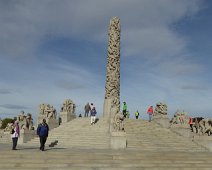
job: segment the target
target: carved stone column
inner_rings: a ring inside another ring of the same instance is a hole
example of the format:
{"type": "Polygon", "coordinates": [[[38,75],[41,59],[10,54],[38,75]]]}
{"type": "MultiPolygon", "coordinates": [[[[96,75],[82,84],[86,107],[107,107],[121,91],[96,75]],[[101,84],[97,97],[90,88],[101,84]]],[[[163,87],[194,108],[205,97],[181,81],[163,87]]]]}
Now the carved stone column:
{"type": "Polygon", "coordinates": [[[108,46],[107,65],[107,73],[106,78],[105,93],[105,97],[103,115],[105,118],[112,119],[114,116],[114,114],[118,113],[120,109],[120,30],[121,32],[120,23],[120,19],[116,17],[113,17],[110,21],[108,36],[109,37],[108,42],[108,46]],[[113,115],[111,115],[111,111],[113,107],[113,115]]]}
{"type": "Polygon", "coordinates": [[[105,97],[103,115],[108,121],[111,140],[110,141],[110,148],[115,149],[125,149],[126,147],[126,134],[123,130],[124,128],[120,129],[119,124],[118,126],[114,124],[115,115],[119,115],[118,114],[120,110],[120,32],[121,30],[120,25],[120,21],[117,17],[113,17],[110,21],[109,31],[108,36],[109,36],[108,43],[107,67],[106,83],[105,90],[105,97]]]}

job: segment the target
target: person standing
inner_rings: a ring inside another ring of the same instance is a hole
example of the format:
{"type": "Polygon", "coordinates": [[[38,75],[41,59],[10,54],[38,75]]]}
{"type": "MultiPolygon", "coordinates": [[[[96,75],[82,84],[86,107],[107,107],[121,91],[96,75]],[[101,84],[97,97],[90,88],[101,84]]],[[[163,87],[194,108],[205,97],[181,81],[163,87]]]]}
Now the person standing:
{"type": "Polygon", "coordinates": [[[190,126],[191,132],[193,132],[193,121],[192,117],[189,117],[189,122],[188,123],[190,126]]]}
{"type": "Polygon", "coordinates": [[[84,117],[88,117],[89,112],[91,109],[89,103],[87,103],[84,108],[85,112],[85,113],[84,117]]]}
{"type": "Polygon", "coordinates": [[[139,114],[138,109],[135,113],[136,120],[137,118],[138,120],[139,114]]]}
{"type": "Polygon", "coordinates": [[[93,107],[91,111],[91,125],[95,124],[96,119],[96,115],[97,113],[95,107],[93,107]]]}
{"type": "Polygon", "coordinates": [[[149,122],[153,121],[152,120],[153,112],[153,106],[150,106],[147,111],[147,114],[149,114],[149,122]]]}
{"type": "Polygon", "coordinates": [[[40,140],[40,150],[44,151],[46,141],[48,136],[49,128],[47,122],[46,124],[46,119],[43,119],[41,125],[40,123],[37,129],[37,135],[39,136],[40,140]]]}
{"type": "Polygon", "coordinates": [[[127,115],[127,106],[126,102],[123,102],[123,113],[125,119],[127,115]]]}
{"type": "Polygon", "coordinates": [[[13,144],[12,149],[13,150],[18,150],[16,149],[18,140],[19,136],[20,138],[20,133],[19,122],[16,120],[14,124],[12,125],[12,129],[11,136],[13,144]]]}

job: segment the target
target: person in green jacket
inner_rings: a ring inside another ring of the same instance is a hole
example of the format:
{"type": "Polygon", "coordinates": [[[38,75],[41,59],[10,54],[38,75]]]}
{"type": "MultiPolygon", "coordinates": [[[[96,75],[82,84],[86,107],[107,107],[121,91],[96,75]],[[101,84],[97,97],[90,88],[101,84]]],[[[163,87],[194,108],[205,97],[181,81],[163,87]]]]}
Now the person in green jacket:
{"type": "Polygon", "coordinates": [[[138,120],[139,114],[138,109],[135,113],[136,120],[137,118],[138,120]]]}
{"type": "Polygon", "coordinates": [[[127,106],[126,102],[123,102],[123,114],[126,119],[127,113],[126,115],[127,111],[127,106]]]}

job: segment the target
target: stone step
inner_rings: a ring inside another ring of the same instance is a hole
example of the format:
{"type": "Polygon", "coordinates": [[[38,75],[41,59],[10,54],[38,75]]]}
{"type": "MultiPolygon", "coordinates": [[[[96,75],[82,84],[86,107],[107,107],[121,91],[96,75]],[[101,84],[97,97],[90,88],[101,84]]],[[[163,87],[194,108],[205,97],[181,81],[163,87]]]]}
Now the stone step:
{"type": "Polygon", "coordinates": [[[167,170],[180,169],[187,169],[185,170],[196,169],[207,170],[211,169],[212,163],[212,153],[206,152],[199,152],[195,153],[195,155],[191,152],[169,152],[159,151],[155,152],[149,151],[144,151],[128,150],[128,149],[120,151],[121,150],[97,150],[87,149],[89,150],[61,149],[62,150],[53,149],[42,152],[38,150],[28,149],[22,149],[24,150],[12,151],[1,151],[0,169],[26,169],[30,170],[35,169],[93,169],[101,170],[106,169],[112,169],[116,170],[121,169],[133,169],[158,170],[163,169],[167,170]]]}
{"type": "Polygon", "coordinates": [[[172,151],[174,150],[178,151],[181,150],[181,151],[185,150],[206,151],[207,151],[205,148],[200,146],[193,142],[192,141],[191,139],[185,138],[174,133],[169,129],[162,128],[152,122],[146,122],[142,120],[132,120],[128,119],[125,123],[125,130],[127,134],[126,136],[127,138],[127,147],[130,148],[145,149],[154,150],[164,150],[164,151],[168,150],[172,151]]]}

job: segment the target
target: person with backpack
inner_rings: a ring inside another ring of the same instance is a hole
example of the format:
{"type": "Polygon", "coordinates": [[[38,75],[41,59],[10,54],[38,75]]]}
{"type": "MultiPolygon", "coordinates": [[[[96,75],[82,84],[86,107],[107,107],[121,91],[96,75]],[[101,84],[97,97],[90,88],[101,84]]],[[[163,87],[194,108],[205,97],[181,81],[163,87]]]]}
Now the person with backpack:
{"type": "Polygon", "coordinates": [[[90,114],[91,114],[91,125],[95,124],[96,122],[96,115],[97,113],[95,107],[93,107],[90,114]]]}
{"type": "Polygon", "coordinates": [[[17,145],[18,139],[20,136],[20,132],[19,123],[17,120],[13,123],[12,127],[11,132],[10,131],[13,144],[12,149],[13,150],[18,150],[16,149],[17,145]]]}
{"type": "Polygon", "coordinates": [[[39,136],[40,140],[40,150],[44,151],[46,141],[48,136],[49,128],[47,122],[46,124],[46,119],[43,119],[41,125],[40,123],[37,129],[37,135],[39,136]]]}

